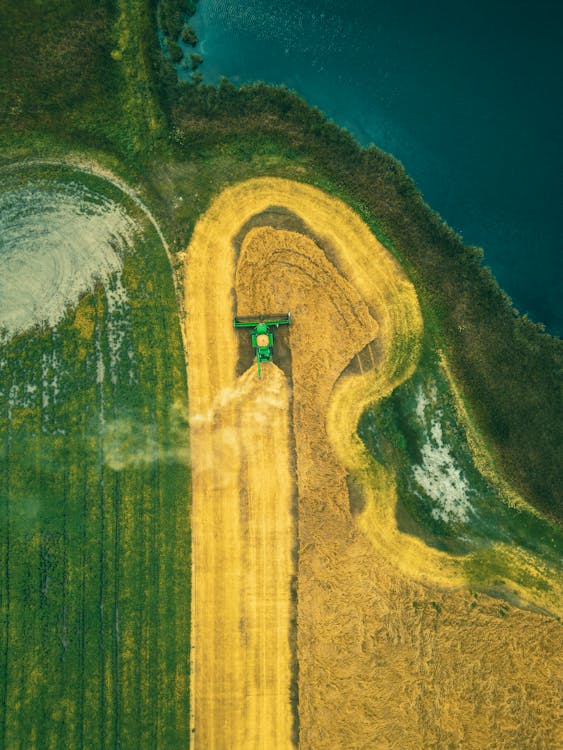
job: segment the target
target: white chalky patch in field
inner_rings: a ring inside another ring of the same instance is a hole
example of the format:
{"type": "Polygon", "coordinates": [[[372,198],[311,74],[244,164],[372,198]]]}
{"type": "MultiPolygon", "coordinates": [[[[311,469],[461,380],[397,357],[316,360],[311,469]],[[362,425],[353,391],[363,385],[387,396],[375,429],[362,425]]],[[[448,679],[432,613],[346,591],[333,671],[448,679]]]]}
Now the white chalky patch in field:
{"type": "MultiPolygon", "coordinates": [[[[105,293],[107,302],[108,316],[106,323],[107,338],[110,358],[110,377],[113,383],[117,383],[117,367],[125,345],[126,334],[130,332],[131,325],[126,316],[129,305],[127,293],[122,281],[121,273],[116,273],[109,279],[105,289],[105,293]]],[[[131,362],[134,358],[134,352],[129,348],[126,353],[131,362]]],[[[131,383],[132,370],[130,370],[129,376],[131,383]]]]}
{"type": "Polygon", "coordinates": [[[417,395],[416,414],[419,421],[425,429],[425,441],[421,449],[422,464],[413,467],[413,476],[426,495],[434,501],[435,505],[430,513],[433,517],[446,523],[458,523],[467,521],[472,507],[469,499],[470,487],[461,470],[456,466],[454,457],[448,445],[444,443],[442,428],[440,421],[441,413],[438,409],[431,419],[429,434],[426,430],[425,412],[427,407],[431,402],[420,387],[417,395]]]}
{"type": "Polygon", "coordinates": [[[102,349],[101,344],[101,339],[100,334],[98,331],[95,340],[96,366],[96,382],[98,386],[102,386],[104,382],[105,376],[105,368],[102,349]]]}
{"type": "Polygon", "coordinates": [[[427,407],[430,403],[423,389],[420,386],[416,395],[416,414],[417,418],[421,425],[425,425],[425,412],[427,407]]]}
{"type": "Polygon", "coordinates": [[[0,334],[9,337],[39,325],[55,326],[64,316],[68,308],[76,305],[82,296],[100,282],[106,284],[112,275],[120,272],[125,251],[133,247],[138,227],[122,206],[80,184],[70,183],[53,183],[40,179],[31,185],[6,190],[0,194],[0,334]]]}

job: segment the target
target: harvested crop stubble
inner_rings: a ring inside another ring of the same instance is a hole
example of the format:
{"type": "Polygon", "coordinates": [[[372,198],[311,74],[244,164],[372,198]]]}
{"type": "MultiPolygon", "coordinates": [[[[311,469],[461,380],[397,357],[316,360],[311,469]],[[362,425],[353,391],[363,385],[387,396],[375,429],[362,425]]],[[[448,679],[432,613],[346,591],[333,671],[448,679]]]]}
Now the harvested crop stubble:
{"type": "Polygon", "coordinates": [[[222,233],[209,232],[207,227],[197,227],[191,247],[186,290],[192,462],[193,513],[192,664],[192,720],[195,748],[282,748],[291,746],[290,666],[289,623],[291,616],[291,586],[294,527],[291,512],[293,482],[289,468],[288,388],[283,373],[271,365],[258,382],[254,366],[241,377],[236,377],[237,343],[232,326],[233,255],[228,238],[222,243],[222,233]],[[214,273],[210,273],[209,257],[215,257],[214,273]]]}
{"type": "MultiPolygon", "coordinates": [[[[552,619],[462,592],[446,593],[410,580],[389,557],[389,549],[401,554],[403,541],[412,574],[430,570],[420,541],[394,536],[395,520],[389,515],[393,544],[387,544],[384,528],[368,539],[351,515],[348,483],[357,476],[346,472],[361,459],[355,427],[364,404],[383,397],[412,373],[416,364],[422,323],[416,295],[397,262],[347,206],[312,187],[276,178],[248,181],[222,192],[198,224],[189,250],[187,294],[189,336],[212,342],[214,352],[228,351],[228,362],[213,363],[225,369],[224,382],[235,382],[236,341],[229,323],[234,304],[229,291],[234,285],[238,314],[292,310],[289,334],[293,391],[291,407],[298,500],[298,605],[297,638],[300,747],[315,749],[350,748],[491,747],[491,736],[500,748],[548,747],[555,744],[557,701],[554,661],[560,645],[561,626],[552,619]],[[300,218],[310,236],[265,226],[250,229],[243,238],[235,276],[235,250],[244,227],[275,207],[300,218]],[[208,260],[213,253],[221,280],[208,280],[208,260]]],[[[197,607],[194,611],[195,664],[194,698],[196,727],[212,733],[222,723],[240,723],[248,704],[232,701],[223,712],[222,693],[215,696],[214,713],[202,704],[202,693],[209,694],[198,651],[201,638],[220,638],[218,630],[202,631],[197,607]]],[[[198,528],[197,493],[194,485],[194,537],[199,545],[214,543],[220,554],[239,559],[244,541],[198,528]]],[[[198,373],[200,350],[189,353],[191,406],[195,410],[202,391],[210,404],[217,390],[207,393],[209,372],[198,373]]],[[[213,574],[197,566],[194,552],[194,597],[201,602],[197,585],[213,587],[213,574]]],[[[372,487],[373,503],[388,504],[392,479],[383,474],[379,486],[372,487]]],[[[216,747],[287,747],[288,739],[270,745],[258,731],[252,745],[233,741],[216,747]]],[[[427,550],[427,559],[436,553],[444,583],[455,583],[446,553],[427,550]]],[[[290,453],[271,454],[267,470],[281,473],[290,453]]],[[[217,652],[209,672],[225,669],[217,652]]],[[[237,641],[239,663],[245,662],[244,641],[237,641]]],[[[216,481],[238,464],[228,459],[216,481]]],[[[241,450],[240,433],[234,432],[234,450],[241,450]]],[[[278,371],[268,365],[263,368],[267,377],[278,371]]],[[[230,606],[216,598],[215,607],[230,606]]]]}

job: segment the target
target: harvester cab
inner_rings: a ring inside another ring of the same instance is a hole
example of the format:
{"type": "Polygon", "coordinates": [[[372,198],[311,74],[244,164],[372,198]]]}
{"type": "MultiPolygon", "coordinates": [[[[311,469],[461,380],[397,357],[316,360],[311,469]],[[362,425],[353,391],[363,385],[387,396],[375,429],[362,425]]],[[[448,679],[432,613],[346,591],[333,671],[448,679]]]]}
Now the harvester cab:
{"type": "Polygon", "coordinates": [[[287,314],[237,317],[234,318],[234,328],[247,328],[251,329],[251,341],[256,357],[258,369],[258,378],[261,374],[261,363],[272,361],[274,339],[274,335],[271,328],[283,325],[288,325],[292,322],[289,311],[287,314]]]}

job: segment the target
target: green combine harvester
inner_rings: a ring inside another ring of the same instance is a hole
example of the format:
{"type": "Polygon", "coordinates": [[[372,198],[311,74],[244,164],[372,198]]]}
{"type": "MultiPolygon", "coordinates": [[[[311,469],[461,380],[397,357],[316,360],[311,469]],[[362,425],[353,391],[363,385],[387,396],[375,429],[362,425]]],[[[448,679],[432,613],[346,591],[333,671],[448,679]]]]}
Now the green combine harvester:
{"type": "Polygon", "coordinates": [[[270,328],[282,325],[289,325],[291,322],[290,313],[278,315],[236,317],[234,317],[234,328],[251,328],[251,341],[255,352],[258,369],[258,376],[260,379],[261,369],[261,363],[272,361],[274,337],[274,335],[270,328]]]}

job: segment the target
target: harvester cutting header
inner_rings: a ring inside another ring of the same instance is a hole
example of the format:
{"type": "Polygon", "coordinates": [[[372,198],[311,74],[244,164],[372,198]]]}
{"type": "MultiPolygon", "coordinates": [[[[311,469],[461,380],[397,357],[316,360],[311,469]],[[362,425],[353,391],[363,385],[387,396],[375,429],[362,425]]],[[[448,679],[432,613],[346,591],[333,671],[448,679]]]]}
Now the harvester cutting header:
{"type": "Polygon", "coordinates": [[[260,377],[261,369],[261,363],[272,361],[274,337],[273,333],[270,329],[275,326],[276,328],[282,325],[288,325],[292,322],[289,311],[288,314],[234,317],[234,328],[248,328],[253,329],[251,332],[251,341],[255,352],[258,369],[258,377],[260,377]]]}

